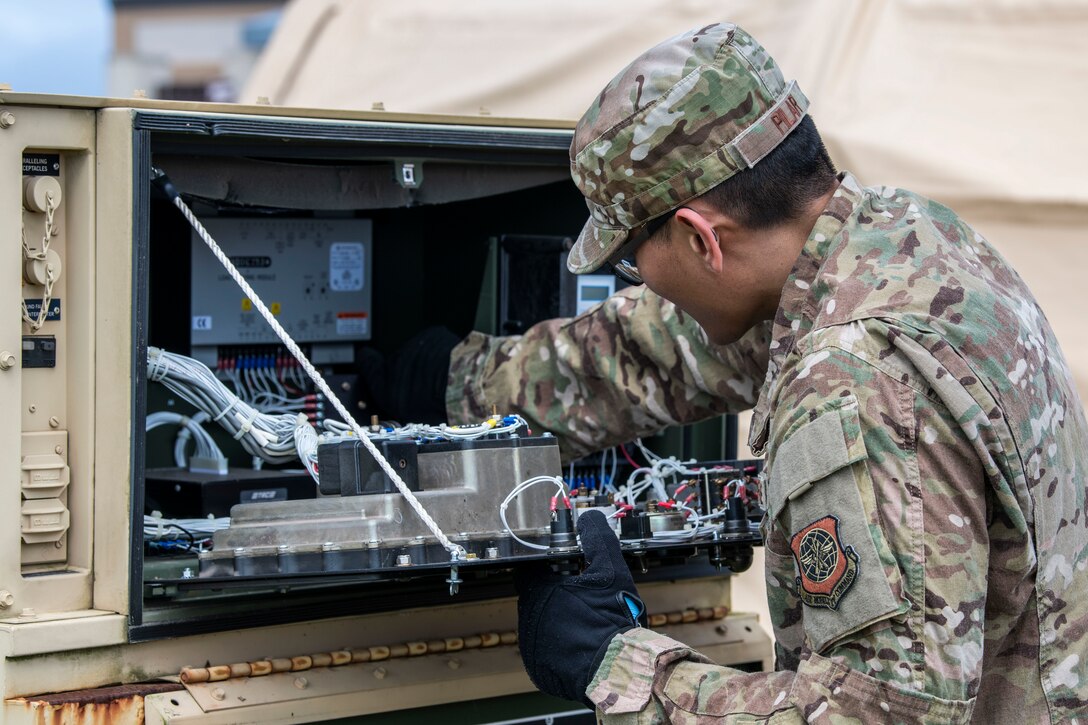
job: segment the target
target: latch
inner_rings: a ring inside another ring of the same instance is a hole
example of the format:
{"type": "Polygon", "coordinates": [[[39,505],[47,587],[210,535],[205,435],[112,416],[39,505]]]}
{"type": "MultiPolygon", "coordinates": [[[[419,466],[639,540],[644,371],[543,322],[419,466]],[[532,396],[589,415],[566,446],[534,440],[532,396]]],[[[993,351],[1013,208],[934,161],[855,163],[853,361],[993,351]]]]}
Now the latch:
{"type": "Polygon", "coordinates": [[[407,189],[416,189],[421,186],[423,179],[422,161],[405,159],[395,161],[396,173],[396,179],[399,185],[407,189]]]}

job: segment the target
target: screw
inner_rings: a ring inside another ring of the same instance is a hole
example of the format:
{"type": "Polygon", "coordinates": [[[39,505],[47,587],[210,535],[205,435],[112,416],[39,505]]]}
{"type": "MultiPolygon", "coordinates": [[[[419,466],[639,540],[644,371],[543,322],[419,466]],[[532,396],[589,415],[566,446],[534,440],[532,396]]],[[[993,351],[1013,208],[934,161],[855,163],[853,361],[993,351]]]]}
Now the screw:
{"type": "Polygon", "coordinates": [[[447,661],[447,666],[452,670],[458,670],[461,666],[461,661],[457,659],[451,659],[447,661]]]}
{"type": "Polygon", "coordinates": [[[36,404],[32,404],[28,406],[28,409],[30,413],[35,413],[37,409],[36,404]]]}
{"type": "Polygon", "coordinates": [[[408,466],[407,465],[406,459],[401,458],[403,459],[399,459],[398,464],[399,468],[404,469],[408,466]]]}
{"type": "Polygon", "coordinates": [[[54,449],[55,453],[59,455],[63,453],[63,448],[61,445],[57,445],[54,449]]]}
{"type": "Polygon", "coordinates": [[[342,382],[340,386],[343,391],[347,392],[351,390],[351,385],[349,382],[345,381],[343,382],[342,382]]]}
{"type": "Polygon", "coordinates": [[[211,691],[211,695],[215,700],[220,701],[224,700],[226,696],[225,692],[221,687],[216,687],[211,691]]]}
{"type": "Polygon", "coordinates": [[[373,672],[374,677],[380,680],[385,678],[387,674],[386,668],[382,667],[377,667],[373,672]]]}
{"type": "Polygon", "coordinates": [[[7,608],[11,607],[14,603],[15,599],[13,594],[10,591],[4,590],[0,592],[0,608],[7,608]]]}
{"type": "Polygon", "coordinates": [[[722,625],[717,625],[714,630],[720,635],[725,636],[728,631],[726,626],[722,625]]]}
{"type": "Polygon", "coordinates": [[[0,370],[7,370],[15,366],[17,362],[16,358],[12,353],[5,351],[0,353],[0,370]]]}
{"type": "Polygon", "coordinates": [[[55,416],[51,416],[48,422],[51,428],[58,428],[60,424],[59,419],[55,416]]]}
{"type": "Polygon", "coordinates": [[[13,113],[6,111],[0,114],[0,128],[8,128],[14,125],[16,121],[16,119],[13,113]]]}
{"type": "Polygon", "coordinates": [[[308,686],[308,680],[304,677],[297,677],[294,681],[295,687],[299,689],[306,689],[308,686]]]}
{"type": "Polygon", "coordinates": [[[462,581],[459,576],[458,568],[456,565],[452,565],[450,569],[450,576],[446,581],[449,585],[449,591],[451,597],[457,594],[459,590],[459,586],[462,581]]]}

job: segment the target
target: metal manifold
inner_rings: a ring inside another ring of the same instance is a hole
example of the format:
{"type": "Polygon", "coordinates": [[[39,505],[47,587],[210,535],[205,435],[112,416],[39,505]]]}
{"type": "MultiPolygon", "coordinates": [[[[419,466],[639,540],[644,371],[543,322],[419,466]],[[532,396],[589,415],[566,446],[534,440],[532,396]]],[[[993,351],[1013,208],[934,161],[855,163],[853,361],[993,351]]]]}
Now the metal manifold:
{"type": "MultiPolygon", "coordinates": [[[[258,576],[409,568],[430,564],[449,564],[450,557],[358,441],[349,439],[319,448],[320,497],[312,500],[242,504],[232,507],[230,527],[214,534],[212,551],[201,552],[199,577],[258,576]]],[[[466,549],[468,560],[499,560],[523,554],[540,554],[515,543],[500,521],[499,504],[515,485],[534,476],[560,476],[561,468],[557,439],[547,434],[536,437],[512,436],[459,441],[384,441],[383,452],[442,530],[466,549]]],[[[526,489],[507,508],[506,516],[515,534],[528,541],[548,544],[551,532],[551,491],[546,485],[526,489]]]]}

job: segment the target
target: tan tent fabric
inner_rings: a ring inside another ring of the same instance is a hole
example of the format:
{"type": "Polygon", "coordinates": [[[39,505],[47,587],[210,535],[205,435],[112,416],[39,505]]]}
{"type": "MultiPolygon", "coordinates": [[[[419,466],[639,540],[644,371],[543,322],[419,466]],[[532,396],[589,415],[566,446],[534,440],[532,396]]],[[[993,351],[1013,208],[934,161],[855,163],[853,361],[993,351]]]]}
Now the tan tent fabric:
{"type": "Polygon", "coordinates": [[[813,101],[812,110],[837,162],[867,182],[904,186],[954,206],[1010,257],[1035,290],[1074,367],[1083,396],[1088,400],[1088,327],[1080,312],[1088,295],[1083,280],[1088,261],[1088,136],[1083,119],[1088,115],[1088,2],[1017,0],[688,0],[459,0],[293,0],[244,92],[243,102],[266,96],[276,105],[365,109],[380,101],[388,111],[476,114],[483,106],[494,116],[576,119],[596,92],[637,53],[673,33],[726,18],[738,22],[758,37],[813,101]]]}
{"type": "MultiPolygon", "coordinates": [[[[813,101],[811,110],[838,164],[870,184],[883,183],[906,187],[952,205],[1000,248],[1031,285],[1056,330],[1076,375],[1082,397],[1088,401],[1088,325],[1083,311],[1088,301],[1088,133],[1083,119],[1088,115],[1088,3],[1077,0],[731,0],[395,0],[293,0],[243,94],[243,102],[267,95],[273,104],[367,110],[380,101],[388,111],[477,114],[483,106],[494,116],[576,120],[602,86],[638,53],[670,35],[724,19],[741,24],[759,38],[813,101]]],[[[734,607],[760,611],[768,627],[760,550],[752,570],[734,582],[734,607]]]]}

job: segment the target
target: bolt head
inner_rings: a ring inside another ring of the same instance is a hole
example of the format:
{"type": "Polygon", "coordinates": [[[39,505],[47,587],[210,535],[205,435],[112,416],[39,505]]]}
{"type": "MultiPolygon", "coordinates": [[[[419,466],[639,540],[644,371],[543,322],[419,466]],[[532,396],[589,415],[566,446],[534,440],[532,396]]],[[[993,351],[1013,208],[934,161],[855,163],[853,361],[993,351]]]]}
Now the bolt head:
{"type": "Polygon", "coordinates": [[[294,681],[295,687],[299,689],[306,689],[309,685],[307,678],[299,676],[294,681]]]}
{"type": "Polygon", "coordinates": [[[221,688],[217,687],[212,690],[210,694],[215,700],[220,701],[224,700],[226,696],[225,691],[221,688]]]}
{"type": "Polygon", "coordinates": [[[9,591],[5,590],[0,592],[0,607],[4,608],[8,608],[13,605],[15,600],[14,595],[9,591]]]}
{"type": "Polygon", "coordinates": [[[374,677],[378,679],[383,679],[386,677],[387,673],[386,669],[383,667],[377,667],[373,672],[374,677]]]}
{"type": "Polygon", "coordinates": [[[4,111],[6,112],[0,113],[0,128],[8,128],[14,125],[16,121],[14,114],[8,111],[4,111]]]}

